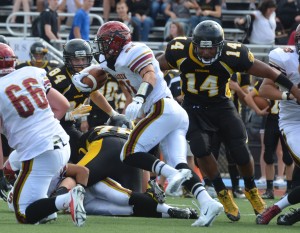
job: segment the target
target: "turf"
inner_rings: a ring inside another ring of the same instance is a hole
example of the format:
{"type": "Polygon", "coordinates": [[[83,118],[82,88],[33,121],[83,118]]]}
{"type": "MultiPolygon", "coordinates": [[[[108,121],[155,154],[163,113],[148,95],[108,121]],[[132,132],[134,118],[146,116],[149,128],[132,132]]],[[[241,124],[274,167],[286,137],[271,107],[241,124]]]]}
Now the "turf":
{"type": "MultiPolygon", "coordinates": [[[[13,213],[8,210],[5,202],[0,201],[0,232],[21,233],[19,232],[30,233],[72,233],[81,232],[104,233],[108,232],[112,233],[116,232],[129,233],[164,233],[168,232],[181,233],[205,232],[222,233],[242,233],[246,232],[257,233],[269,233],[295,232],[299,232],[299,223],[297,223],[293,226],[277,226],[275,217],[268,225],[264,226],[255,224],[255,216],[249,203],[247,200],[235,199],[240,209],[241,215],[240,222],[231,223],[224,214],[220,215],[213,224],[213,227],[190,227],[194,220],[168,219],[143,218],[127,217],[110,217],[88,216],[86,223],[83,227],[79,228],[74,226],[69,215],[63,214],[58,214],[58,219],[54,222],[42,225],[25,225],[17,224],[13,213]]],[[[181,207],[192,207],[192,199],[184,198],[175,198],[167,197],[167,203],[181,207]]],[[[268,206],[274,203],[274,199],[273,201],[267,201],[268,206]]],[[[287,208],[284,212],[288,211],[288,208],[287,208]]]]}

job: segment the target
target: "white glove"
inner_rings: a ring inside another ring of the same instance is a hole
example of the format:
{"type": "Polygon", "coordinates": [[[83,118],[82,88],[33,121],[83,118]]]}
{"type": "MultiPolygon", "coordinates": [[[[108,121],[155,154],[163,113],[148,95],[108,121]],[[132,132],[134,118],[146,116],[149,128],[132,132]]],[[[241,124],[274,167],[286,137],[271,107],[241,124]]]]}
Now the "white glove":
{"type": "Polygon", "coordinates": [[[66,113],[65,118],[66,121],[73,121],[75,120],[89,115],[92,108],[92,106],[88,105],[81,105],[79,106],[73,110],[66,113]]]}
{"type": "Polygon", "coordinates": [[[142,97],[138,96],[137,96],[133,98],[131,103],[126,107],[125,114],[128,120],[132,121],[136,119],[137,118],[141,115],[140,112],[143,102],[144,104],[144,99],[142,97]]]}
{"type": "Polygon", "coordinates": [[[82,73],[76,73],[71,79],[76,88],[77,88],[82,92],[91,92],[92,90],[93,89],[88,86],[88,85],[81,82],[82,78],[88,75],[89,75],[89,74],[85,72],[80,72],[82,73]]]}

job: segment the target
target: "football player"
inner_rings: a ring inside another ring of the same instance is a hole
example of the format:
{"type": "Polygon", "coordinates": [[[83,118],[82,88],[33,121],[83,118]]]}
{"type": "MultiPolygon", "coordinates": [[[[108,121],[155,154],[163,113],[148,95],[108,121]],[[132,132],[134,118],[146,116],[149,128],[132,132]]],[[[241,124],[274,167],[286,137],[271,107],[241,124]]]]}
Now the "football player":
{"type": "Polygon", "coordinates": [[[19,63],[20,64],[16,65],[16,69],[19,69],[26,66],[33,66],[41,68],[46,70],[46,72],[50,71],[52,69],[61,65],[58,61],[54,60],[48,60],[47,57],[48,51],[47,47],[40,42],[36,42],[32,44],[30,48],[30,53],[29,53],[31,60],[25,61],[27,62],[19,63]]]}
{"type": "MultiPolygon", "coordinates": [[[[19,70],[15,70],[16,57],[12,49],[6,44],[0,43],[0,126],[0,130],[7,138],[10,145],[15,149],[13,153],[21,164],[19,175],[14,185],[13,204],[17,221],[23,224],[35,224],[44,218],[59,210],[65,209],[70,206],[73,222],[78,226],[84,224],[86,216],[83,206],[84,188],[81,186],[76,186],[69,192],[59,197],[53,198],[48,198],[47,191],[52,178],[54,174],[65,166],[70,155],[69,137],[61,126],[58,120],[64,116],[69,106],[67,99],[57,91],[52,88],[44,70],[36,67],[25,67],[19,70]]],[[[3,155],[1,140],[0,142],[0,159],[3,155]]]]}
{"type": "Polygon", "coordinates": [[[266,64],[256,59],[246,46],[237,42],[225,41],[223,28],[217,23],[208,19],[198,24],[194,30],[191,38],[184,37],[176,38],[168,43],[165,53],[157,58],[162,70],[177,69],[181,71],[182,90],[185,95],[183,105],[189,116],[190,123],[187,138],[190,142],[191,150],[195,157],[196,156],[201,170],[211,179],[216,190],[219,199],[224,206],[228,218],[233,221],[238,221],[240,218],[239,210],[232,197],[222,180],[216,161],[211,152],[211,139],[217,132],[221,135],[229,149],[232,157],[238,166],[245,183],[245,194],[247,198],[251,203],[255,213],[262,213],[265,208],[265,204],[259,195],[258,190],[254,181],[254,169],[253,158],[246,143],[247,136],[245,127],[241,118],[235,108],[233,102],[229,99],[231,94],[228,85],[231,75],[236,72],[247,72],[250,74],[261,77],[267,77],[275,81],[289,90],[300,100],[300,90],[280,72],[275,70],[266,64]]]}
{"type": "MultiPolygon", "coordinates": [[[[88,115],[91,108],[91,106],[85,104],[89,97],[100,109],[101,109],[110,116],[118,114],[109,104],[103,95],[97,90],[89,93],[85,93],[76,88],[72,82],[72,76],[76,73],[91,65],[92,60],[93,58],[92,49],[89,43],[81,39],[72,39],[65,44],[63,52],[64,65],[54,69],[47,73],[47,75],[53,87],[65,96],[68,100],[70,104],[70,109],[61,120],[61,124],[70,137],[71,155],[71,162],[76,163],[78,162],[77,154],[78,146],[78,140],[83,133],[75,127],[75,120],[80,119],[88,115]]],[[[86,120],[86,118],[82,120],[86,120]]]]}
{"type": "Polygon", "coordinates": [[[262,83],[262,78],[255,83],[254,87],[249,94],[244,98],[250,107],[254,109],[258,114],[262,113],[266,113],[266,118],[264,126],[264,148],[263,157],[265,164],[265,172],[266,176],[267,188],[265,192],[262,196],[263,199],[274,199],[273,183],[275,175],[274,154],[275,152],[278,157],[277,161],[278,167],[278,175],[279,173],[279,163],[282,163],[283,171],[285,166],[286,179],[287,185],[286,193],[290,192],[292,188],[292,174],[294,169],[294,165],[293,160],[284,141],[284,139],[279,128],[279,100],[270,100],[270,106],[264,109],[260,110],[253,99],[254,96],[259,96],[259,90],[262,83]],[[280,157],[279,158],[279,153],[282,153],[280,157]]]}
{"type": "MultiPolygon", "coordinates": [[[[100,54],[99,59],[100,65],[104,70],[112,75],[121,83],[127,87],[133,97],[131,103],[126,107],[125,114],[129,120],[135,120],[141,118],[124,145],[121,154],[121,159],[125,164],[136,167],[162,175],[169,179],[168,186],[165,192],[172,193],[176,192],[180,188],[181,184],[196,197],[201,207],[201,214],[198,220],[194,222],[192,226],[210,226],[214,220],[223,210],[223,206],[209,196],[197,174],[188,167],[186,158],[187,150],[186,138],[185,137],[189,125],[188,117],[185,111],[173,97],[166,83],[152,50],[145,44],[132,42],[129,28],[123,23],[115,21],[111,21],[104,24],[99,28],[95,42],[100,54]],[[148,152],[159,143],[166,163],[158,159],[152,154],[148,152]]],[[[83,90],[90,91],[90,89],[80,81],[84,75],[79,74],[74,76],[73,80],[74,84],[83,90]]]]}
{"type": "MultiPolygon", "coordinates": [[[[300,147],[299,134],[300,120],[299,116],[300,110],[299,100],[295,101],[296,100],[295,96],[281,86],[276,85],[272,80],[264,80],[259,91],[260,95],[266,98],[274,100],[279,100],[279,127],[286,143],[289,151],[295,163],[295,169],[300,166],[300,147]]],[[[300,25],[297,26],[295,36],[295,46],[284,48],[276,48],[269,53],[269,64],[273,67],[284,73],[293,83],[299,87],[300,79],[299,69],[300,43],[300,25]]],[[[296,178],[298,182],[298,186],[295,186],[293,190],[259,216],[257,217],[256,222],[258,224],[267,224],[286,207],[299,203],[300,203],[300,195],[299,176],[296,178]]],[[[293,225],[295,222],[300,221],[300,210],[291,209],[292,211],[284,215],[279,216],[277,219],[277,224],[282,225],[293,225]]],[[[297,170],[297,175],[299,175],[299,170],[297,170]]],[[[293,177],[294,182],[295,177],[293,177]]]]}

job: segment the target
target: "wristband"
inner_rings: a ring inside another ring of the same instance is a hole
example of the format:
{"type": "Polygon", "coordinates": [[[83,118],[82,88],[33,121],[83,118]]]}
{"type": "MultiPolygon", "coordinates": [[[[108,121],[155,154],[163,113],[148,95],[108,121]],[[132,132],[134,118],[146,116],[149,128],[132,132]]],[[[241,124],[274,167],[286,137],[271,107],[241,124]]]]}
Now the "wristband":
{"type": "Polygon", "coordinates": [[[83,116],[82,118],[81,116],[81,122],[86,121],[87,121],[87,116],[83,116]]]}
{"type": "Polygon", "coordinates": [[[289,91],[290,91],[293,86],[293,84],[285,75],[281,73],[276,79],[274,82],[285,88],[289,91]]]}
{"type": "Polygon", "coordinates": [[[287,91],[283,91],[285,92],[282,92],[282,100],[291,100],[290,95],[291,94],[287,91]]]}
{"type": "Polygon", "coordinates": [[[150,83],[146,82],[142,82],[140,86],[136,95],[136,96],[140,96],[141,97],[145,100],[150,93],[152,92],[153,88],[153,87],[150,83]]]}

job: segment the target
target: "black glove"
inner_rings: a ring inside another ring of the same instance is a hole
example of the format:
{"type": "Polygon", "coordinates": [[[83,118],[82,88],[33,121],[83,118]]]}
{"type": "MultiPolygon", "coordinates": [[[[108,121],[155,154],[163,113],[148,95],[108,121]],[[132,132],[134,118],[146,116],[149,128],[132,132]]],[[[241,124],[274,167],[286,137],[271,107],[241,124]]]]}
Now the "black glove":
{"type": "Polygon", "coordinates": [[[0,170],[0,197],[5,201],[7,201],[7,193],[11,190],[12,186],[9,183],[4,176],[3,171],[4,170],[0,170]]]}

